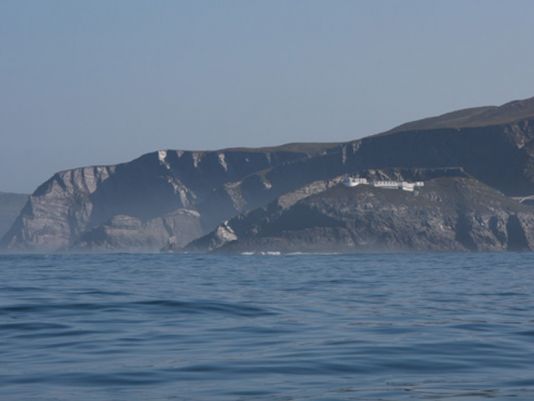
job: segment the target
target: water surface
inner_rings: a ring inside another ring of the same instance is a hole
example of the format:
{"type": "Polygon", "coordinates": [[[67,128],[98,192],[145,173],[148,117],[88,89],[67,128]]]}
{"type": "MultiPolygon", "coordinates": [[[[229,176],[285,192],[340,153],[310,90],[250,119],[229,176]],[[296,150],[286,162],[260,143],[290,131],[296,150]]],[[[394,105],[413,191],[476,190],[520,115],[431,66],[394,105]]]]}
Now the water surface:
{"type": "Polygon", "coordinates": [[[500,254],[392,254],[272,256],[138,255],[0,255],[0,400],[482,400],[534,400],[534,253],[504,253],[500,254]]]}

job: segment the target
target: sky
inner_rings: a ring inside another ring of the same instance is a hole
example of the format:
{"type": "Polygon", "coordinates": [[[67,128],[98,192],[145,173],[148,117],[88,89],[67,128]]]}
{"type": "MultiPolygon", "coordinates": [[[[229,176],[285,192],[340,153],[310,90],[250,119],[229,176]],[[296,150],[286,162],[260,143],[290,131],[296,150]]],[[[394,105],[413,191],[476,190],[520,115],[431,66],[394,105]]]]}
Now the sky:
{"type": "Polygon", "coordinates": [[[466,107],[498,104],[534,96],[533,0],[368,0],[264,0],[186,1],[142,0],[0,0],[0,191],[29,193],[57,171],[87,165],[120,163],[157,149],[214,149],[238,146],[260,146],[286,143],[347,141],[386,130],[402,123],[466,107]]]}

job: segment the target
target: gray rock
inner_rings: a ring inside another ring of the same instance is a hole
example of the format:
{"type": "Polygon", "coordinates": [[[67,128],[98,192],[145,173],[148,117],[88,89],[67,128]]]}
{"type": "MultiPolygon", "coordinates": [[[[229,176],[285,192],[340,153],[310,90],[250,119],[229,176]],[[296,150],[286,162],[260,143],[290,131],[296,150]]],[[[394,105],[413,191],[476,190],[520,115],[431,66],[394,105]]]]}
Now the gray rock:
{"type": "Polygon", "coordinates": [[[534,208],[521,204],[472,178],[456,176],[436,178],[427,181],[425,186],[413,193],[399,190],[377,188],[365,185],[349,188],[339,184],[332,186],[326,185],[324,190],[304,197],[288,204],[280,199],[268,206],[237,217],[224,223],[224,232],[231,232],[233,236],[221,236],[221,226],[206,236],[192,242],[185,251],[261,252],[330,252],[422,250],[429,251],[483,251],[530,250],[534,248],[534,208]]]}
{"type": "Polygon", "coordinates": [[[9,249],[36,250],[62,250],[82,247],[99,248],[102,240],[105,248],[112,247],[119,250],[139,249],[141,238],[146,235],[151,238],[142,248],[158,250],[175,237],[179,244],[193,239],[211,229],[222,220],[240,212],[239,206],[232,199],[231,193],[216,191],[255,172],[300,158],[308,158],[316,151],[314,145],[304,145],[301,152],[293,151],[291,146],[264,150],[244,149],[207,152],[165,151],[149,153],[131,162],[112,166],[100,166],[80,168],[57,173],[35,191],[3,240],[2,245],[9,249]],[[185,224],[171,224],[171,231],[153,222],[169,220],[167,216],[179,210],[190,210],[197,214],[194,230],[189,221],[185,224]],[[130,227],[127,232],[138,237],[130,242],[125,239],[123,231],[121,240],[112,240],[115,225],[122,227],[125,218],[116,216],[128,216],[130,227]],[[103,237],[95,236],[98,231],[103,237]],[[197,226],[202,227],[200,233],[197,226]]]}
{"type": "Polygon", "coordinates": [[[200,216],[197,212],[185,209],[180,209],[172,213],[144,221],[135,217],[124,215],[117,215],[105,223],[83,233],[77,243],[73,245],[70,249],[85,250],[111,251],[118,250],[141,251],[151,251],[162,248],[162,244],[175,247],[184,246],[190,239],[202,235],[200,216]]]}
{"type": "Polygon", "coordinates": [[[11,226],[21,211],[28,199],[29,195],[24,194],[8,193],[0,192],[0,239],[4,236],[11,226]]]}

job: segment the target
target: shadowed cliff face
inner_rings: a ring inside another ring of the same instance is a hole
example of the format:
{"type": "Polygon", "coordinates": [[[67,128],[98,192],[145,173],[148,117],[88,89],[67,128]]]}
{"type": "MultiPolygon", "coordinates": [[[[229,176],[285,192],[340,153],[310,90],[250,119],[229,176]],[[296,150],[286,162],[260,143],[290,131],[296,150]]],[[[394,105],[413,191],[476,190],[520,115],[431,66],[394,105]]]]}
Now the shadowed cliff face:
{"type": "Polygon", "coordinates": [[[26,203],[29,196],[24,194],[4,193],[0,191],[0,238],[8,231],[26,203]]]}
{"type": "MultiPolygon", "coordinates": [[[[217,196],[214,203],[208,200],[217,189],[232,181],[238,180],[252,173],[300,158],[307,158],[311,154],[304,152],[232,150],[216,152],[161,151],[145,155],[131,162],[112,166],[88,167],[59,172],[35,191],[3,241],[4,246],[14,249],[44,249],[55,250],[81,246],[85,249],[101,248],[130,249],[128,241],[115,239],[111,233],[120,231],[118,227],[114,228],[119,223],[115,216],[126,216],[137,223],[129,226],[130,233],[142,236],[149,226],[161,233],[152,235],[165,240],[147,243],[146,249],[159,249],[174,237],[178,244],[185,244],[203,232],[203,227],[212,227],[220,221],[210,219],[210,212],[203,218],[202,211],[209,208],[218,208],[216,215],[230,216],[237,213],[229,196],[217,196]],[[186,212],[176,216],[187,216],[185,225],[175,224],[170,232],[161,223],[156,230],[153,224],[155,220],[181,210],[186,212]]],[[[135,248],[143,248],[139,243],[135,243],[135,248]]]]}
{"type": "Polygon", "coordinates": [[[394,168],[432,168],[461,167],[468,173],[483,182],[511,196],[534,194],[534,137],[533,124],[530,120],[511,125],[461,129],[442,129],[423,131],[403,131],[390,134],[370,137],[343,145],[308,160],[298,160],[292,163],[275,167],[269,171],[247,177],[234,188],[247,205],[258,207],[266,197],[272,200],[284,193],[319,179],[324,179],[346,173],[352,173],[369,169],[394,168]],[[271,183],[270,187],[259,190],[253,184],[261,180],[271,183]]]}
{"type": "Polygon", "coordinates": [[[130,251],[149,251],[160,249],[162,245],[173,246],[185,243],[191,239],[202,235],[202,230],[198,213],[190,210],[180,209],[172,213],[163,216],[145,220],[125,215],[116,215],[107,222],[84,232],[72,247],[79,250],[113,251],[126,249],[130,251]]]}
{"type": "MultiPolygon", "coordinates": [[[[465,173],[509,196],[534,196],[534,98],[499,106],[464,110],[429,119],[406,124],[386,133],[343,144],[293,144],[275,148],[251,149],[234,149],[210,152],[164,151],[149,153],[131,162],[112,166],[91,167],[68,170],[57,174],[37,189],[2,242],[3,246],[12,249],[66,249],[77,247],[88,249],[141,249],[144,237],[150,249],[167,245],[170,240],[177,248],[200,235],[208,233],[221,222],[241,213],[261,207],[283,195],[320,181],[326,182],[346,173],[362,173],[369,170],[403,169],[403,178],[418,175],[417,171],[432,169],[446,175],[446,168],[459,168],[465,173]],[[172,230],[167,230],[169,216],[173,216],[172,230]],[[128,235],[134,236],[137,240],[127,241],[128,235]]],[[[469,249],[469,241],[458,232],[459,242],[469,249]]],[[[516,223],[510,222],[512,232],[516,223]]]]}
{"type": "Polygon", "coordinates": [[[376,188],[364,185],[353,188],[334,183],[284,206],[279,200],[266,207],[258,209],[225,222],[211,233],[191,243],[186,250],[215,250],[233,252],[357,251],[394,250],[467,250],[474,251],[531,250],[534,246],[534,208],[520,204],[472,178],[464,177],[448,177],[430,179],[424,187],[413,193],[396,190],[376,188]]]}
{"type": "Polygon", "coordinates": [[[399,132],[364,139],[356,152],[352,153],[349,163],[356,167],[364,166],[369,168],[384,167],[420,167],[435,168],[447,166],[460,166],[468,173],[483,182],[509,195],[529,194],[534,192],[534,181],[529,173],[533,155],[529,150],[534,137],[533,120],[528,120],[509,125],[459,129],[443,129],[399,132]]]}

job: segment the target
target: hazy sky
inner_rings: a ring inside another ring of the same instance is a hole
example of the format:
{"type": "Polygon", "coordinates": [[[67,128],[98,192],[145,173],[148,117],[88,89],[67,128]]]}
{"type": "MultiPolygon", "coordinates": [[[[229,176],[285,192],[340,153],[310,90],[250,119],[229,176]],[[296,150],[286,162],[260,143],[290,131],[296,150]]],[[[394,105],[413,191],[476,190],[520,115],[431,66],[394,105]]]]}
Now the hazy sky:
{"type": "Polygon", "coordinates": [[[372,1],[310,0],[142,1],[0,0],[0,191],[29,192],[58,170],[85,165],[122,162],[159,148],[208,149],[236,146],[256,146],[298,141],[345,141],[381,131],[407,121],[470,106],[500,104],[510,100],[534,96],[534,0],[372,1]]]}

